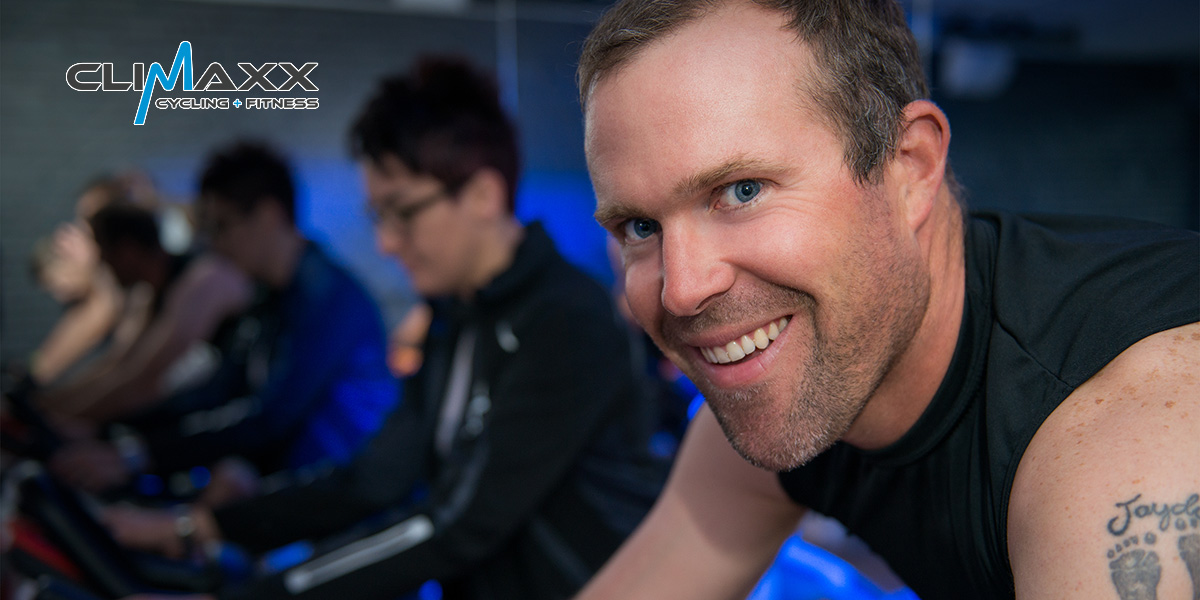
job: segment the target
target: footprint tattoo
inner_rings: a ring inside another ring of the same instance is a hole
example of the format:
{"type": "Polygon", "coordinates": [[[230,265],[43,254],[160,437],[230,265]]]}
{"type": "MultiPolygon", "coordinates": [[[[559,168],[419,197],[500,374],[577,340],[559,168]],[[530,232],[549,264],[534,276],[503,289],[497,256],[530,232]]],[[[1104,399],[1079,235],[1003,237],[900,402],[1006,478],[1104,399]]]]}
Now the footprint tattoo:
{"type": "MultiPolygon", "coordinates": [[[[1157,600],[1157,587],[1161,577],[1162,570],[1157,552],[1139,547],[1137,538],[1133,537],[1120,544],[1110,552],[1110,556],[1116,556],[1109,564],[1113,581],[1121,600],[1157,600]]],[[[1153,534],[1147,534],[1144,540],[1146,545],[1152,546],[1157,541],[1153,534]]]]}
{"type": "Polygon", "coordinates": [[[1192,533],[1180,537],[1178,543],[1180,555],[1187,569],[1192,581],[1193,589],[1193,600],[1200,600],[1200,533],[1192,533]]]}

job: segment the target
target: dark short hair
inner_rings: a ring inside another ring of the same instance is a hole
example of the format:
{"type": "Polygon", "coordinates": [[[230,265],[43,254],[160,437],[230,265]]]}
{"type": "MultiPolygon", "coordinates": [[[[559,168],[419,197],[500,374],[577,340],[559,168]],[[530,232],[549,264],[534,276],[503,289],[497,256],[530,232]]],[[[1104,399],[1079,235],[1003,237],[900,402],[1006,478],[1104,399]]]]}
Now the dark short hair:
{"type": "Polygon", "coordinates": [[[155,212],[135,204],[117,203],[102,207],[88,221],[96,244],[101,250],[110,249],[121,243],[132,243],[146,251],[158,251],[162,249],[155,212]]]}
{"type": "MultiPolygon", "coordinates": [[[[812,48],[818,68],[815,80],[797,82],[812,96],[842,140],[844,160],[860,184],[878,181],[881,168],[894,154],[899,137],[906,126],[902,112],[909,103],[929,96],[916,41],[906,23],[902,9],[892,0],[748,0],[754,4],[782,14],[788,19],[787,27],[812,48]]],[[[600,20],[584,43],[576,78],[584,107],[597,82],[635,57],[641,48],[727,4],[730,0],[619,0],[600,20]]]]}
{"type": "Polygon", "coordinates": [[[269,198],[279,203],[290,223],[295,223],[295,190],[290,169],[286,161],[267,145],[260,142],[239,141],[219,149],[209,156],[199,181],[199,191],[202,197],[212,197],[235,206],[244,214],[253,211],[260,203],[269,198]]]}
{"type": "Polygon", "coordinates": [[[420,58],[408,73],[385,78],[381,81],[350,129],[350,152],[357,159],[367,158],[380,166],[386,156],[394,156],[415,173],[431,176],[456,193],[479,169],[489,167],[497,170],[507,181],[509,210],[514,208],[516,184],[520,167],[516,128],[501,107],[497,87],[492,77],[477,70],[463,59],[443,56],[420,58]]]}

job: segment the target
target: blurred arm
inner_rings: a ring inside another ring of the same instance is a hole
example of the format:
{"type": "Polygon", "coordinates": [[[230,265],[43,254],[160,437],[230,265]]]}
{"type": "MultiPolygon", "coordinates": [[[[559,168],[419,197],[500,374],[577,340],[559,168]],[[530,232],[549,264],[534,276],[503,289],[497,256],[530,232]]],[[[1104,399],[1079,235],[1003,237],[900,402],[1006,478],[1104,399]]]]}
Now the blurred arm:
{"type": "Polygon", "coordinates": [[[67,309],[35,352],[31,366],[31,375],[41,384],[52,382],[104,340],[105,336],[112,332],[120,315],[124,302],[123,294],[108,271],[98,269],[93,275],[91,290],[85,299],[67,309]]]}
{"type": "Polygon", "coordinates": [[[576,600],[625,599],[725,599],[746,597],[766,568],[782,543],[792,533],[804,511],[785,495],[774,473],[757,469],[739,457],[729,444],[707,406],[694,419],[664,493],[640,527],[576,600]]]}
{"type": "Polygon", "coordinates": [[[213,257],[204,257],[196,260],[187,272],[169,292],[162,312],[151,321],[118,364],[102,373],[90,373],[61,388],[47,392],[41,399],[42,405],[52,412],[102,422],[151,406],[159,398],[160,379],[171,364],[183,354],[192,343],[209,338],[222,319],[243,310],[249,304],[253,290],[248,279],[227,262],[213,257]]]}

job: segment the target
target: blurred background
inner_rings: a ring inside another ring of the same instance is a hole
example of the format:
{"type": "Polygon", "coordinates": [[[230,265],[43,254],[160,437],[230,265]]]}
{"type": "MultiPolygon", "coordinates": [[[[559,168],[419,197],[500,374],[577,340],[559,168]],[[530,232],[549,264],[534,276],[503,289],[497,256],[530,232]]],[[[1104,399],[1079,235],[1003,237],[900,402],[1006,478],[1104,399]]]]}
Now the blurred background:
{"type": "MultiPolygon", "coordinates": [[[[270,141],[292,159],[299,182],[299,226],[369,284],[393,324],[414,300],[400,269],[375,253],[358,174],[346,150],[346,128],[379,76],[403,69],[422,52],[454,52],[494,68],[523,138],[524,166],[517,211],[523,220],[542,219],[566,255],[607,284],[612,280],[601,229],[590,220],[593,202],[582,149],[582,127],[573,73],[581,42],[608,2],[596,0],[90,0],[4,0],[0,14],[0,359],[22,359],[39,343],[61,310],[31,279],[28,266],[35,241],[72,217],[79,191],[97,175],[139,169],[147,173],[168,203],[188,204],[203,157],[213,147],[243,135],[270,141]],[[236,63],[319,63],[309,76],[319,91],[193,93],[156,91],[155,97],[306,97],[319,99],[317,110],[150,110],[144,126],[132,125],[140,94],[135,91],[74,91],[65,82],[66,69],[78,62],[112,63],[116,81],[131,81],[133,62],[170,64],[183,40],[191,42],[197,79],[210,62],[221,62],[236,83],[245,79],[236,63]]],[[[1193,0],[1148,0],[1136,4],[1111,0],[910,0],[904,4],[922,46],[936,99],[953,125],[952,162],[974,208],[1124,215],[1195,229],[1200,219],[1200,4],[1193,0]]]]}

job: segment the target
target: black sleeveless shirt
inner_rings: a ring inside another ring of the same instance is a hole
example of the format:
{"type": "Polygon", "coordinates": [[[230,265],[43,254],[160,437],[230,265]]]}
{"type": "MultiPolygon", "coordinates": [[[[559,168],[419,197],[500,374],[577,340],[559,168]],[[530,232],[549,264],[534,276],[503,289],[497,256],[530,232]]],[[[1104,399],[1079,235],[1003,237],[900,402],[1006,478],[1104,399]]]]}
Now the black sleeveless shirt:
{"type": "Polygon", "coordinates": [[[862,451],[840,442],[801,468],[779,475],[784,488],[796,502],[838,519],[874,548],[922,599],[1013,598],[1013,581],[1007,550],[1007,508],[1012,483],[1023,452],[1040,425],[1066,397],[1130,345],[1154,333],[1200,320],[1200,235],[1141,222],[1073,217],[1022,218],[997,214],[977,214],[968,220],[966,227],[966,290],[962,326],[951,365],[933,400],[917,422],[898,442],[877,451],[862,451]]]}

